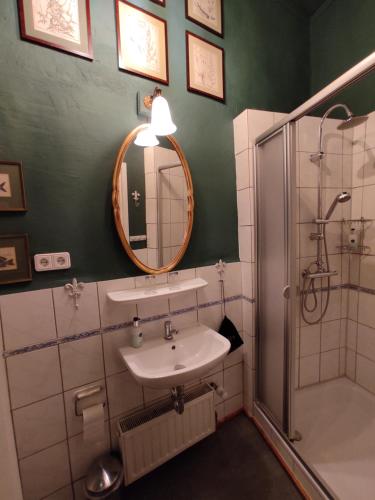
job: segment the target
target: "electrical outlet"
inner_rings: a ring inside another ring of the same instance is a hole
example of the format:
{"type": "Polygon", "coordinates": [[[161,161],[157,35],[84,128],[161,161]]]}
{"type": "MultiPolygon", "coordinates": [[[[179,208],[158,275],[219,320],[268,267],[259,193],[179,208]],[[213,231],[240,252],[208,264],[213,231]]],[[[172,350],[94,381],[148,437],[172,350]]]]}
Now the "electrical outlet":
{"type": "Polygon", "coordinates": [[[35,254],[34,259],[35,270],[39,272],[68,269],[71,267],[71,261],[69,252],[59,252],[61,253],[39,254],[35,254]]]}
{"type": "Polygon", "coordinates": [[[51,254],[36,254],[34,257],[35,270],[39,272],[45,271],[49,271],[53,269],[53,265],[52,256],[51,254]]]}
{"type": "Polygon", "coordinates": [[[61,252],[63,253],[59,253],[53,254],[53,265],[54,269],[67,269],[71,267],[70,256],[68,252],[61,252]]]}

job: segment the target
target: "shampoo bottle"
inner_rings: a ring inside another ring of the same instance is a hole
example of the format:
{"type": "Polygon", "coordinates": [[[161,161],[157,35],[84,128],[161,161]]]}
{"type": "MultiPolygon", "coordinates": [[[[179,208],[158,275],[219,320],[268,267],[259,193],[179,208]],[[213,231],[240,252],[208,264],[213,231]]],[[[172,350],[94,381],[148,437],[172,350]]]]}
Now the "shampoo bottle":
{"type": "Polygon", "coordinates": [[[142,346],[143,342],[143,334],[139,325],[140,318],[138,317],[134,317],[133,320],[133,326],[131,332],[131,343],[132,347],[137,348],[142,346]]]}

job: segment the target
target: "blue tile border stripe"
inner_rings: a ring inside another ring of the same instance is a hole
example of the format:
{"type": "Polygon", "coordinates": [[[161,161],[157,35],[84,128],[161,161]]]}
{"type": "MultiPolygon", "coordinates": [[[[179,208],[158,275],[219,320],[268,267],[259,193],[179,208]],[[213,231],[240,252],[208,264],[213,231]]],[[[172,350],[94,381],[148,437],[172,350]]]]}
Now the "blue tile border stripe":
{"type": "MultiPolygon", "coordinates": [[[[67,343],[115,331],[133,326],[131,321],[93,330],[69,336],[54,339],[44,342],[27,346],[13,350],[5,351],[3,353],[3,357],[6,358],[43,349],[56,346],[67,343]]],[[[255,303],[255,299],[250,298],[242,295],[235,295],[222,300],[212,301],[202,304],[185,308],[170,312],[141,319],[141,323],[144,324],[168,318],[169,317],[177,316],[202,309],[208,308],[216,305],[220,305],[224,303],[228,303],[243,299],[250,303],[255,303]]]]}

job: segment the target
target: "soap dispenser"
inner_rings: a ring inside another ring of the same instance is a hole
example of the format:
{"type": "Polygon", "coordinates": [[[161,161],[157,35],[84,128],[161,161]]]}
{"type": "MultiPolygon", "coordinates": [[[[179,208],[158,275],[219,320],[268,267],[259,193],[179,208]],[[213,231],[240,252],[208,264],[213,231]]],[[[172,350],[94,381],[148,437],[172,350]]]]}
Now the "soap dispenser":
{"type": "Polygon", "coordinates": [[[131,332],[131,343],[132,347],[137,348],[141,347],[143,343],[143,334],[140,327],[139,323],[140,319],[139,317],[134,317],[133,320],[133,326],[131,332]]]}

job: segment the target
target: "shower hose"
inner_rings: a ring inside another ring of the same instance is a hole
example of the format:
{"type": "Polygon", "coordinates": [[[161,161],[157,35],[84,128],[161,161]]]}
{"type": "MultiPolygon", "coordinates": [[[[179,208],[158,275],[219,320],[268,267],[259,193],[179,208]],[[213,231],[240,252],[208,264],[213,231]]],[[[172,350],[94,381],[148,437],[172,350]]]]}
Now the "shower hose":
{"type": "MultiPolygon", "coordinates": [[[[326,313],[328,308],[330,296],[331,277],[326,278],[328,279],[327,294],[325,300],[325,305],[319,317],[314,320],[310,320],[306,318],[306,312],[311,313],[315,312],[318,308],[318,304],[317,291],[315,285],[315,278],[308,278],[306,272],[303,277],[303,285],[301,295],[301,315],[306,324],[313,325],[318,323],[322,320],[326,313]],[[313,298],[312,308],[308,304],[308,299],[311,294],[313,298]]],[[[323,229],[323,236],[324,248],[326,264],[326,271],[330,272],[329,258],[328,253],[326,235],[326,224],[324,224],[323,229]]],[[[317,262],[318,267],[321,263],[317,262]]]]}

